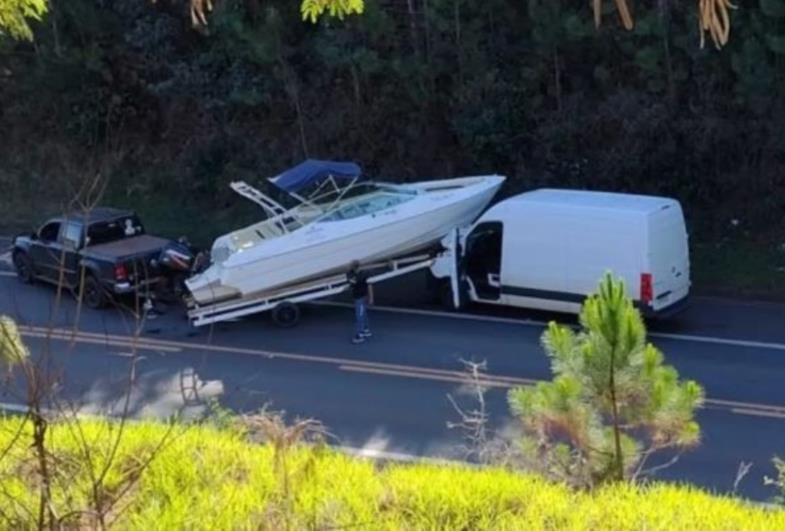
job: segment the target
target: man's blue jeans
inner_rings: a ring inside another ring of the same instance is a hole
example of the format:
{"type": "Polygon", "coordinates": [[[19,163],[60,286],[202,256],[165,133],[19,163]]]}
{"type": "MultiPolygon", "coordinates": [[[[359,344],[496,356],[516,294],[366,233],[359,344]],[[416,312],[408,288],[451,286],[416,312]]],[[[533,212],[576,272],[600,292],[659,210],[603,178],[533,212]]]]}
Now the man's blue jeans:
{"type": "Polygon", "coordinates": [[[367,304],[367,297],[362,297],[364,298],[355,299],[354,303],[355,305],[356,329],[356,335],[360,336],[364,333],[369,331],[369,324],[367,304]]]}

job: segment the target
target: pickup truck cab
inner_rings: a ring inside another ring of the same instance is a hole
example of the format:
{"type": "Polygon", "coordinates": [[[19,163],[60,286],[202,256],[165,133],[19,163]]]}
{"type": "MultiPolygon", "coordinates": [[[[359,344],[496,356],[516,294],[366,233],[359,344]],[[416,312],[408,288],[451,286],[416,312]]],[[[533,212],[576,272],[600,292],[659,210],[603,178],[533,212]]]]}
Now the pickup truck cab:
{"type": "Polygon", "coordinates": [[[155,261],[161,252],[171,241],[146,234],[138,216],[132,211],[109,208],[95,208],[87,214],[76,213],[50,219],[34,233],[15,237],[12,248],[12,258],[18,277],[22,282],[31,283],[38,280],[61,286],[77,293],[81,290],[83,302],[89,307],[98,308],[105,306],[113,296],[130,293],[147,296],[160,278],[155,261]]]}

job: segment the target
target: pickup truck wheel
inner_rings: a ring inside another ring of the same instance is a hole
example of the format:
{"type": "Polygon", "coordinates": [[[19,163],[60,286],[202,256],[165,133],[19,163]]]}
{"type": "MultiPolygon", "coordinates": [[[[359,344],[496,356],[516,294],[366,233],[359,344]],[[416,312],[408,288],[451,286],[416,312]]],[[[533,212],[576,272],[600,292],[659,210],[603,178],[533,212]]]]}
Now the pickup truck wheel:
{"type": "Polygon", "coordinates": [[[26,284],[30,284],[33,282],[35,277],[32,262],[29,256],[23,252],[18,252],[13,255],[13,263],[15,267],[17,275],[20,281],[26,284]]]}
{"type": "Polygon", "coordinates": [[[82,299],[85,305],[92,309],[100,309],[106,306],[108,302],[108,297],[103,287],[100,283],[94,276],[90,274],[85,277],[82,292],[82,299]]]}
{"type": "Polygon", "coordinates": [[[277,326],[287,328],[295,326],[299,320],[300,316],[300,309],[296,304],[289,302],[282,302],[272,309],[272,317],[273,321],[277,326]]]}

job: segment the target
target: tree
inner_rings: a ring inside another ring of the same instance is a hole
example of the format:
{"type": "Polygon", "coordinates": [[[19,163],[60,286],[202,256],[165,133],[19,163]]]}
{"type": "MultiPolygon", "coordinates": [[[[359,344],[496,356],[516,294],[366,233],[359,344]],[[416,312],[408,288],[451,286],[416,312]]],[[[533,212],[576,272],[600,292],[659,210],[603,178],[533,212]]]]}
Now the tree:
{"type": "Polygon", "coordinates": [[[28,23],[29,19],[40,20],[47,11],[48,5],[46,0],[0,0],[0,35],[7,34],[13,38],[17,39],[32,40],[32,31],[28,23]]]}
{"type": "Polygon", "coordinates": [[[552,323],[541,338],[556,378],[529,388],[517,388],[509,391],[508,400],[512,410],[521,420],[524,430],[523,449],[526,455],[545,465],[547,471],[580,486],[589,487],[606,482],[638,478],[650,454],[663,449],[683,450],[699,443],[700,429],[694,418],[695,411],[703,402],[703,389],[694,381],[680,382],[676,369],[663,365],[663,354],[646,340],[646,330],[640,314],[626,294],[624,283],[608,274],[600,283],[599,292],[586,300],[580,316],[581,331],[576,333],[569,328],[552,323]]]}
{"type": "Polygon", "coordinates": [[[301,13],[303,20],[310,20],[315,23],[326,11],[331,16],[341,19],[345,16],[353,13],[360,14],[364,11],[364,0],[302,0],[301,7],[301,13]]]}
{"type": "MultiPolygon", "coordinates": [[[[302,0],[300,9],[303,20],[309,20],[315,23],[323,14],[328,13],[330,16],[342,19],[347,15],[353,14],[361,14],[364,10],[364,0],[302,0]]],[[[207,21],[206,14],[213,10],[213,0],[190,0],[190,10],[192,22],[195,26],[207,26],[207,21]]]]}

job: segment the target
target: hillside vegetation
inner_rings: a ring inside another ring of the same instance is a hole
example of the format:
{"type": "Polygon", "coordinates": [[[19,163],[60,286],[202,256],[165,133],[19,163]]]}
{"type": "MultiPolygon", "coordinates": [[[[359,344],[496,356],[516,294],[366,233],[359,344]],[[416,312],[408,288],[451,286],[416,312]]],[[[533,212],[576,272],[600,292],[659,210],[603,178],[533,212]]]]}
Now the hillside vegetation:
{"type": "MultiPolygon", "coordinates": [[[[690,487],[661,484],[639,487],[620,484],[590,492],[578,491],[536,477],[493,468],[479,469],[456,466],[378,464],[319,447],[298,446],[277,452],[272,446],[249,443],[239,432],[206,426],[168,425],[151,421],[128,424],[106,477],[102,499],[115,505],[106,522],[117,529],[468,529],[477,530],[534,529],[615,530],[632,529],[772,530],[785,528],[785,512],[754,507],[734,499],[714,496],[690,487]],[[154,454],[155,458],[139,473],[141,463],[154,454]]],[[[53,465],[53,502],[57,515],[72,515],[62,523],[67,526],[90,526],[90,513],[84,510],[93,494],[91,477],[98,476],[111,448],[105,441],[119,426],[106,421],[86,420],[51,425],[48,446],[53,465]],[[85,455],[91,455],[93,466],[86,466],[85,455]]],[[[37,507],[37,477],[24,471],[31,469],[28,433],[11,443],[21,421],[18,417],[0,420],[0,448],[12,447],[7,458],[0,461],[0,510],[5,528],[24,529],[33,525],[37,507]]]]}

